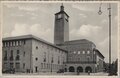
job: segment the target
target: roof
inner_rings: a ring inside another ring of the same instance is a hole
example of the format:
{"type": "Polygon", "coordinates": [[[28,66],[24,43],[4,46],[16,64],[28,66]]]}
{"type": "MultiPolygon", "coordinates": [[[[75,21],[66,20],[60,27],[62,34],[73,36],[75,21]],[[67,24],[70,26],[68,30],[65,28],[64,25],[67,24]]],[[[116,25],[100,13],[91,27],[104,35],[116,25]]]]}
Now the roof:
{"type": "Polygon", "coordinates": [[[96,46],[93,42],[86,39],[81,39],[77,40],[66,41],[62,44],[60,45],[66,45],[75,44],[79,44],[90,43],[95,45],[96,46]]]}
{"type": "Polygon", "coordinates": [[[65,11],[61,11],[57,13],[54,14],[56,15],[61,13],[65,13],[69,18],[69,16],[65,11]]]}
{"type": "Polygon", "coordinates": [[[67,52],[67,51],[51,43],[44,40],[40,38],[30,34],[31,35],[25,35],[12,37],[7,37],[2,39],[2,41],[8,41],[12,40],[10,41],[14,40],[27,39],[34,39],[42,42],[49,45],[62,50],[66,52],[67,52]]]}
{"type": "Polygon", "coordinates": [[[96,52],[104,58],[105,58],[101,52],[97,49],[94,49],[95,53],[96,52]]]}

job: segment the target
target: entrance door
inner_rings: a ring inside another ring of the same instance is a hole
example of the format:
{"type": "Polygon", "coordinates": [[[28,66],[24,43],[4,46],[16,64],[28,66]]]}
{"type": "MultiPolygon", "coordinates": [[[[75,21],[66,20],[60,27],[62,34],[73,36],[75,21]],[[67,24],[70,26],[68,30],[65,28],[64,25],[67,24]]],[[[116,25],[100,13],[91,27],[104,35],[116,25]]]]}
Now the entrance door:
{"type": "Polygon", "coordinates": [[[36,65],[35,70],[35,72],[38,72],[38,67],[36,65]]]}
{"type": "Polygon", "coordinates": [[[89,72],[88,71],[92,72],[92,68],[89,66],[85,68],[85,72],[89,72]]]}
{"type": "Polygon", "coordinates": [[[69,68],[69,72],[75,72],[75,70],[73,66],[70,66],[69,68]]]}
{"type": "Polygon", "coordinates": [[[83,72],[83,69],[80,65],[78,68],[77,66],[77,71],[82,72],[83,72]]]}

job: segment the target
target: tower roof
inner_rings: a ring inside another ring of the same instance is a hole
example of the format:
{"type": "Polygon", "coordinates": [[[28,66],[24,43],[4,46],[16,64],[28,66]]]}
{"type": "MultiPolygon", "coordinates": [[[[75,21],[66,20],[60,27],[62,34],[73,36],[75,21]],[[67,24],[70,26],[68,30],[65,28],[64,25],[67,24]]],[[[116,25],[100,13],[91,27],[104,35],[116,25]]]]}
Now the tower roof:
{"type": "Polygon", "coordinates": [[[60,10],[57,14],[56,12],[55,15],[63,13],[67,15],[69,18],[69,15],[64,11],[64,7],[62,2],[62,5],[60,6],[60,10]]]}
{"type": "Polygon", "coordinates": [[[60,11],[64,11],[64,9],[63,2],[60,8],[60,11]]]}

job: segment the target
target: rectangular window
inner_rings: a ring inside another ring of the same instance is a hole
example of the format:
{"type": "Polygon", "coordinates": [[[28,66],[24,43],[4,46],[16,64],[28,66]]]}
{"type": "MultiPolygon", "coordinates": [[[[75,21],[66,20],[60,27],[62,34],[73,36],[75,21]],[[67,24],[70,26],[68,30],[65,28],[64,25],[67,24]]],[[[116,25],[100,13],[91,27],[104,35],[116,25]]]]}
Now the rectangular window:
{"type": "Polygon", "coordinates": [[[7,63],[4,63],[4,69],[7,69],[7,63]]]}
{"type": "Polygon", "coordinates": [[[25,52],[24,50],[23,56],[25,57],[25,52]]]}
{"type": "Polygon", "coordinates": [[[17,50],[17,56],[19,54],[19,50],[17,50]]]}
{"type": "Polygon", "coordinates": [[[25,46],[26,42],[26,41],[24,40],[23,42],[25,46]]]}
{"type": "Polygon", "coordinates": [[[6,47],[6,42],[4,42],[4,46],[6,47]]]}
{"type": "Polygon", "coordinates": [[[19,41],[19,45],[21,45],[21,41],[19,41]]]}
{"type": "Polygon", "coordinates": [[[8,48],[10,45],[8,41],[7,44],[8,48]]]}
{"type": "Polygon", "coordinates": [[[18,46],[18,41],[16,41],[16,46],[18,46]]]}
{"type": "Polygon", "coordinates": [[[5,51],[4,56],[4,60],[7,60],[7,51],[5,51]]]}
{"type": "Polygon", "coordinates": [[[10,68],[13,68],[13,63],[10,63],[10,68]]]}
{"type": "Polygon", "coordinates": [[[16,69],[20,69],[20,63],[16,63],[16,69]]]}
{"type": "Polygon", "coordinates": [[[23,69],[25,69],[25,63],[23,63],[23,69]]]}
{"type": "Polygon", "coordinates": [[[15,46],[15,40],[13,43],[13,46],[15,46]]]}
{"type": "Polygon", "coordinates": [[[43,63],[41,63],[41,68],[43,68],[43,63]]]}

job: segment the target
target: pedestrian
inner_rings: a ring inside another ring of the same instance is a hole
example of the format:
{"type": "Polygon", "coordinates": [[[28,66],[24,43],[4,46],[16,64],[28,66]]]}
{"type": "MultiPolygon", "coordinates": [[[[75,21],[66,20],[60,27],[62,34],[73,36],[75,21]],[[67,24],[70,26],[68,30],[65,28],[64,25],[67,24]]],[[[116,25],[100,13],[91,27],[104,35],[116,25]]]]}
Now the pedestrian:
{"type": "Polygon", "coordinates": [[[79,75],[79,70],[77,70],[77,75],[79,75]]]}
{"type": "Polygon", "coordinates": [[[90,71],[88,69],[88,75],[90,75],[90,71]]]}

